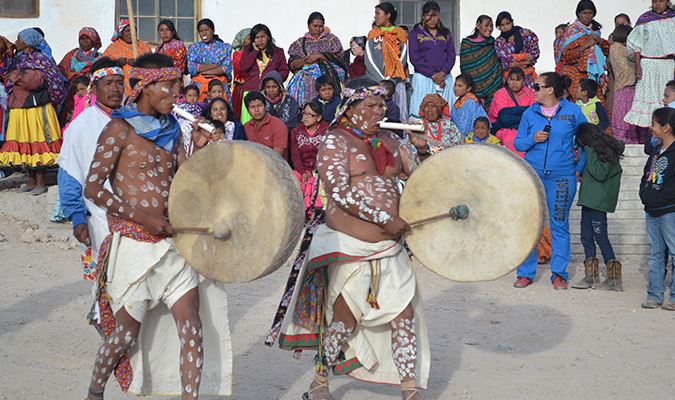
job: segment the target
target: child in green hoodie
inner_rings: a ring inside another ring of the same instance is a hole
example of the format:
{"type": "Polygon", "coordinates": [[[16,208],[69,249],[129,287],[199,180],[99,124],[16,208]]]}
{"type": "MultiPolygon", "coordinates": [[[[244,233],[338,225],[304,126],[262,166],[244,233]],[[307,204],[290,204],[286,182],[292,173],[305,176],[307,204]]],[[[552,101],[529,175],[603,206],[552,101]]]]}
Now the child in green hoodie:
{"type": "Polygon", "coordinates": [[[607,232],[607,214],[615,211],[619,193],[622,170],[619,161],[624,151],[625,143],[614,138],[606,133],[597,125],[590,123],[583,123],[578,127],[576,141],[583,150],[579,152],[580,165],[585,165],[581,174],[577,171],[577,177],[581,178],[578,201],[578,205],[582,207],[581,224],[581,240],[585,254],[585,277],[579,282],[571,286],[581,290],[591,288],[602,290],[622,291],[622,265],[615,257],[607,232]],[[596,242],[599,246],[607,268],[607,281],[599,283],[599,262],[596,256],[596,242]]]}
{"type": "Polygon", "coordinates": [[[604,131],[609,127],[611,122],[607,110],[597,96],[598,86],[596,82],[590,79],[582,78],[575,92],[576,104],[582,108],[582,111],[587,118],[588,122],[600,126],[604,131]]]}

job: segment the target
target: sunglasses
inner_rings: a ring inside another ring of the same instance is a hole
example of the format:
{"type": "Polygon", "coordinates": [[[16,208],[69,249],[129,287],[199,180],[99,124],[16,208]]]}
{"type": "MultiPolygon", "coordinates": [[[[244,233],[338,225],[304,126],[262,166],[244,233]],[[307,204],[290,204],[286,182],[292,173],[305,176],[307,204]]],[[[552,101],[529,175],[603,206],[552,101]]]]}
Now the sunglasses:
{"type": "Polygon", "coordinates": [[[532,86],[533,90],[539,93],[540,89],[546,88],[550,88],[553,86],[545,85],[539,85],[538,83],[534,83],[532,86]]]}

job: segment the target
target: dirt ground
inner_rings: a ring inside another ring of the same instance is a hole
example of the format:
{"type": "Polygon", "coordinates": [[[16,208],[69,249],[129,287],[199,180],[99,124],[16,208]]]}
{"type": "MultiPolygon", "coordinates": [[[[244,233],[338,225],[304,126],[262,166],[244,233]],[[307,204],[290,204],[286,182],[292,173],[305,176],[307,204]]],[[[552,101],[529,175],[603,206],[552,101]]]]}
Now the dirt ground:
{"type": "MultiPolygon", "coordinates": [[[[428,390],[422,393],[422,399],[671,399],[674,387],[670,370],[675,353],[671,338],[675,327],[675,312],[640,309],[640,303],[646,299],[647,267],[644,263],[624,265],[624,293],[573,290],[553,291],[547,264],[540,267],[534,284],[525,289],[514,289],[515,272],[497,281],[478,283],[457,283],[440,278],[418,264],[416,270],[422,287],[432,355],[431,375],[428,390]]],[[[47,222],[52,210],[49,195],[35,197],[16,191],[26,178],[18,174],[0,181],[0,381],[0,399],[84,399],[96,351],[102,341],[93,327],[87,325],[86,316],[91,306],[91,283],[83,281],[78,247],[71,235],[72,225],[47,222]]],[[[228,285],[229,316],[234,348],[233,399],[300,399],[312,379],[313,354],[305,352],[298,361],[288,352],[263,345],[289,271],[288,265],[268,277],[245,284],[228,285]]],[[[330,380],[335,399],[401,399],[399,388],[359,382],[345,376],[330,380]]],[[[112,381],[106,393],[106,400],[135,398],[122,392],[112,381]]],[[[578,280],[583,273],[581,264],[570,265],[571,281],[578,280]]]]}

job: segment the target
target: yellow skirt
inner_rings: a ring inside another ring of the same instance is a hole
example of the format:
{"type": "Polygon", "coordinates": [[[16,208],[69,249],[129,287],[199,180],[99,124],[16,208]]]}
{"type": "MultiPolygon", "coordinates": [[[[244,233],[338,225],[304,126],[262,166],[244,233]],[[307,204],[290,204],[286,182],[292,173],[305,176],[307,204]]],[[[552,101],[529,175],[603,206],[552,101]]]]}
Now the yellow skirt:
{"type": "Polygon", "coordinates": [[[9,121],[6,133],[5,142],[0,150],[0,165],[6,166],[37,167],[53,166],[60,152],[62,141],[61,131],[55,111],[51,103],[43,106],[25,109],[9,109],[9,121]]]}

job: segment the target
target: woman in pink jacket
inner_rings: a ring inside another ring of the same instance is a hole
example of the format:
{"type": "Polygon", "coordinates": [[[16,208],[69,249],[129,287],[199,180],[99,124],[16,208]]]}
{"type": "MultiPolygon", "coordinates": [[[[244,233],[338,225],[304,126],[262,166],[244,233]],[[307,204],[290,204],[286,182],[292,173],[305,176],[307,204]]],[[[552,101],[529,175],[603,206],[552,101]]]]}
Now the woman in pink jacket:
{"type": "Polygon", "coordinates": [[[535,102],[533,89],[525,86],[526,79],[524,71],[519,67],[513,67],[509,72],[507,79],[506,86],[496,92],[488,114],[492,127],[492,133],[510,150],[523,157],[525,153],[516,151],[513,145],[522,114],[527,108],[535,102]]]}

